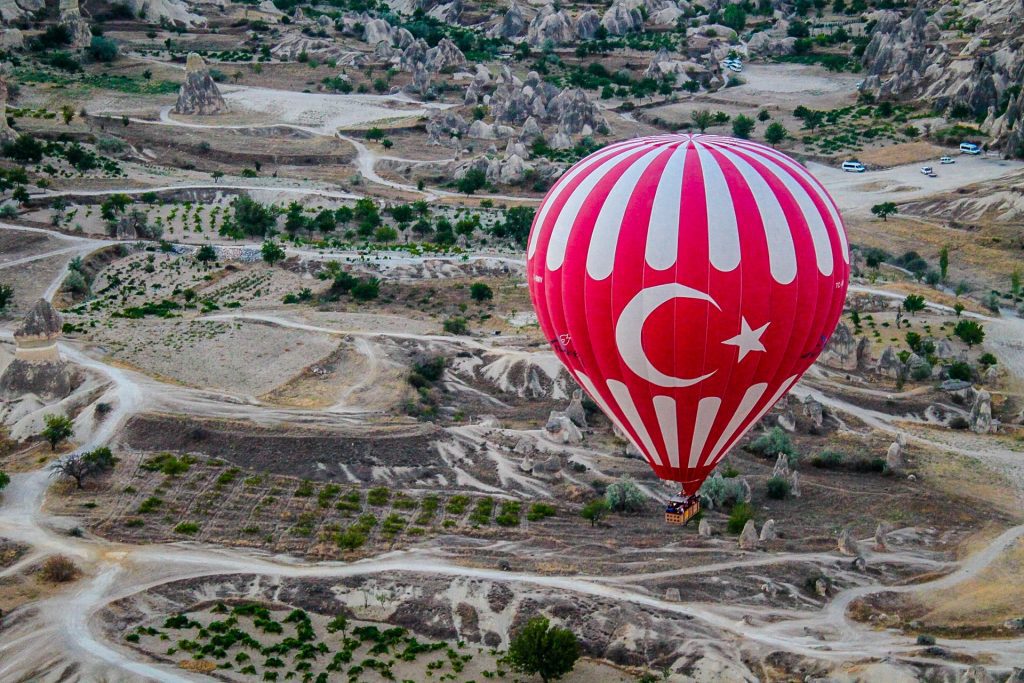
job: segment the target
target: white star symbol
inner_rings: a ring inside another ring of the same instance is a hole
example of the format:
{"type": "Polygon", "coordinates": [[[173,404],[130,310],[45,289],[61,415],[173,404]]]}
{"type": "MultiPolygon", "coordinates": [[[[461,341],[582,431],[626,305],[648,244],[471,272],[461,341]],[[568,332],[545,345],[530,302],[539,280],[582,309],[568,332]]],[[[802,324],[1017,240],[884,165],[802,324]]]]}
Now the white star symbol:
{"type": "Polygon", "coordinates": [[[761,352],[767,351],[765,347],[761,341],[761,337],[770,323],[766,323],[756,330],[752,329],[746,319],[741,316],[741,331],[737,336],[723,341],[723,344],[736,346],[739,350],[738,362],[742,361],[747,354],[754,351],[761,352]]]}

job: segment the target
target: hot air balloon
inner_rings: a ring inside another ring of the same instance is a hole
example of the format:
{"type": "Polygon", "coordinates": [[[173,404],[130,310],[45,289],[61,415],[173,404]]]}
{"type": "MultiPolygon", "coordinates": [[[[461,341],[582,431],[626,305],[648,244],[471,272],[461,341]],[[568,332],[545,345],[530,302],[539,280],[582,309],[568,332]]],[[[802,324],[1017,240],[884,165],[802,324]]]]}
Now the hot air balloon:
{"type": "Polygon", "coordinates": [[[822,351],[841,314],[849,279],[849,249],[840,215],[827,191],[802,165],[774,149],[746,140],[710,135],[660,135],[615,143],[595,152],[570,168],[545,196],[532,225],[527,254],[528,287],[542,331],[571,375],[645,458],[659,478],[679,483],[682,489],[665,510],[670,521],[684,522],[699,509],[697,490],[733,445],[792,387],[822,351]]]}

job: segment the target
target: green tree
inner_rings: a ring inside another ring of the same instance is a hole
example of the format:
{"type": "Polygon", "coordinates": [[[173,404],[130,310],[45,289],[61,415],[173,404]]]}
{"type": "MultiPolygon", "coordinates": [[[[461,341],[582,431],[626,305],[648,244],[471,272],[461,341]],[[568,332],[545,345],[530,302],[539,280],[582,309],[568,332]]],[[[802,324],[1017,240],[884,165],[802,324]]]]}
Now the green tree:
{"type": "Polygon", "coordinates": [[[755,127],[755,123],[753,119],[745,115],[741,114],[733,119],[732,128],[734,136],[743,139],[749,139],[750,135],[755,127]]]}
{"type": "Polygon", "coordinates": [[[788,137],[788,132],[782,123],[775,121],[768,125],[765,131],[765,141],[774,146],[777,145],[783,141],[788,137]]]}
{"type": "Polygon", "coordinates": [[[609,511],[609,505],[604,497],[594,499],[585,504],[580,513],[583,518],[591,522],[592,527],[596,525],[609,511]]]}
{"type": "Polygon", "coordinates": [[[529,233],[535,214],[535,208],[526,206],[517,206],[506,210],[504,221],[496,224],[492,231],[495,236],[503,238],[510,238],[522,247],[527,244],[529,233]]]}
{"type": "Polygon", "coordinates": [[[984,327],[976,321],[967,319],[958,321],[954,329],[954,334],[970,347],[981,343],[985,337],[984,327]]]}
{"type": "Polygon", "coordinates": [[[117,461],[108,447],[102,447],[89,452],[71,454],[51,464],[50,469],[52,474],[71,477],[75,480],[78,489],[83,488],[83,481],[88,476],[98,474],[112,468],[117,461]]]}
{"type": "Polygon", "coordinates": [[[703,109],[692,111],[690,115],[691,120],[696,127],[703,133],[713,124],[715,117],[710,110],[703,109]]]}
{"type": "Polygon", "coordinates": [[[0,284],[0,311],[4,311],[13,299],[14,295],[14,290],[12,286],[7,284],[0,284]]]}
{"type": "Polygon", "coordinates": [[[956,317],[959,318],[964,310],[965,310],[965,306],[960,302],[956,302],[953,307],[956,317]]]}
{"type": "Polygon", "coordinates": [[[271,266],[285,258],[286,254],[284,249],[280,244],[273,240],[265,240],[261,247],[261,254],[264,261],[271,266]]]}
{"type": "Polygon", "coordinates": [[[1022,286],[1022,278],[1021,271],[1015,268],[1011,274],[1010,287],[1011,294],[1016,297],[1020,294],[1022,286]]]}
{"type": "Polygon", "coordinates": [[[571,671],[580,655],[580,647],[575,635],[568,629],[551,626],[547,618],[538,617],[531,620],[516,634],[511,638],[508,653],[505,659],[513,669],[522,673],[540,676],[544,683],[558,679],[571,671]]]}
{"type": "Polygon", "coordinates": [[[870,210],[875,215],[883,219],[886,223],[888,216],[898,214],[898,206],[893,202],[885,202],[879,204],[873,205],[870,210]]]}
{"type": "Polygon", "coordinates": [[[909,294],[903,301],[903,309],[912,315],[917,312],[922,311],[925,307],[925,300],[923,296],[914,294],[909,294]]]}
{"type": "Polygon", "coordinates": [[[637,512],[643,509],[646,498],[634,481],[627,476],[620,480],[609,485],[606,490],[605,499],[610,510],[617,512],[637,512]]]}
{"type": "Polygon", "coordinates": [[[231,220],[226,222],[226,228],[229,224],[239,236],[264,236],[273,233],[277,219],[277,208],[265,206],[246,195],[240,195],[232,201],[231,206],[233,213],[231,220]]]}
{"type": "Polygon", "coordinates": [[[70,438],[74,432],[72,420],[67,416],[56,414],[49,414],[44,416],[44,422],[45,426],[41,434],[49,443],[51,447],[51,451],[55,451],[58,444],[70,438]]]}
{"type": "Polygon", "coordinates": [[[825,113],[818,110],[807,110],[803,117],[804,123],[804,127],[813,132],[817,128],[823,124],[825,119],[825,113]]]}
{"type": "Polygon", "coordinates": [[[291,201],[286,209],[284,227],[287,232],[294,234],[306,229],[308,221],[305,216],[303,206],[297,202],[291,201]]]}
{"type": "Polygon", "coordinates": [[[217,253],[213,245],[205,244],[198,249],[195,254],[196,259],[205,265],[209,264],[209,263],[217,260],[217,253]]]}
{"type": "Polygon", "coordinates": [[[940,276],[942,281],[946,281],[947,277],[949,262],[949,250],[948,246],[943,246],[939,254],[939,260],[940,276]]]}
{"type": "Polygon", "coordinates": [[[61,115],[65,125],[69,125],[75,116],[75,112],[74,108],[70,105],[63,105],[61,108],[61,115]]]}
{"type": "Polygon", "coordinates": [[[10,477],[4,472],[0,470],[0,492],[10,483],[10,477]]]}
{"type": "Polygon", "coordinates": [[[118,56],[118,45],[111,40],[101,36],[93,36],[88,49],[88,54],[96,61],[108,63],[114,61],[118,56]]]}
{"type": "Polygon", "coordinates": [[[474,168],[467,171],[463,177],[457,181],[456,186],[459,191],[465,194],[474,194],[476,190],[482,189],[486,183],[486,175],[484,171],[480,169],[474,168]]]}
{"type": "Polygon", "coordinates": [[[485,283],[478,283],[471,284],[470,292],[471,298],[477,302],[481,302],[493,299],[493,290],[485,283]]]}
{"type": "Polygon", "coordinates": [[[747,17],[746,13],[741,5],[732,4],[727,6],[722,14],[721,24],[733,29],[738,33],[743,31],[746,23],[747,17]]]}

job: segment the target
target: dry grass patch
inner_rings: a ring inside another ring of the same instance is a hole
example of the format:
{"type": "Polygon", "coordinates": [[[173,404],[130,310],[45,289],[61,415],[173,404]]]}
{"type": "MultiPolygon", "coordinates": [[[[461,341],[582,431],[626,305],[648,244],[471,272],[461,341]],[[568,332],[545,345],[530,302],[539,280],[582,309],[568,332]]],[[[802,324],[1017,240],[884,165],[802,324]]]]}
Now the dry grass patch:
{"type": "Polygon", "coordinates": [[[863,163],[870,166],[877,166],[886,168],[924,161],[936,161],[949,150],[924,141],[916,141],[868,149],[857,153],[857,158],[863,163]]]}

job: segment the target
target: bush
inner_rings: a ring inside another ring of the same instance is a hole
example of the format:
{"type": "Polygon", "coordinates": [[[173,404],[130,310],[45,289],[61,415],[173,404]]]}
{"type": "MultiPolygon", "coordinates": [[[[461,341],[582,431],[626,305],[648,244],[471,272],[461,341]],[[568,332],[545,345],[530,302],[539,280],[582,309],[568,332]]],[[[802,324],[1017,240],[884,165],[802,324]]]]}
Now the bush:
{"type": "Polygon", "coordinates": [[[992,353],[986,352],[979,357],[979,364],[986,366],[993,366],[998,364],[998,360],[992,353]]]}
{"type": "Polygon", "coordinates": [[[4,472],[0,470],[0,492],[10,483],[10,477],[4,472]]]}
{"type": "Polygon", "coordinates": [[[927,634],[921,634],[917,636],[916,641],[917,644],[923,646],[931,646],[935,645],[936,641],[935,637],[931,635],[927,634]]]}
{"type": "Polygon", "coordinates": [[[366,279],[362,279],[351,288],[352,297],[357,301],[363,302],[375,299],[379,296],[380,286],[380,280],[372,277],[366,279]]]}
{"type": "Polygon", "coordinates": [[[844,462],[845,456],[842,452],[827,450],[812,458],[811,462],[812,466],[824,469],[831,469],[841,467],[844,462]]]}
{"type": "Polygon", "coordinates": [[[44,580],[51,583],[63,583],[71,581],[77,578],[79,571],[73,560],[63,555],[54,555],[47,559],[42,566],[41,570],[41,575],[44,580]]]}
{"type": "Polygon", "coordinates": [[[727,524],[727,529],[729,533],[737,534],[741,533],[747,521],[753,518],[754,514],[752,506],[748,503],[742,502],[733,506],[727,524]]]}
{"type": "Polygon", "coordinates": [[[552,505],[545,503],[533,503],[529,509],[527,515],[527,520],[533,522],[540,521],[548,517],[553,517],[556,513],[556,508],[552,505]]]}
{"type": "Polygon", "coordinates": [[[458,316],[454,316],[444,321],[443,326],[444,331],[456,335],[464,335],[468,334],[468,325],[465,318],[458,316]]]}
{"type": "Polygon", "coordinates": [[[93,60],[108,63],[114,61],[118,55],[118,47],[112,40],[99,36],[93,36],[88,49],[88,53],[93,60]]]}
{"type": "Polygon", "coordinates": [[[773,476],[767,480],[766,487],[766,492],[769,499],[782,500],[789,496],[791,487],[790,483],[785,477],[779,476],[773,476]]]}
{"type": "Polygon", "coordinates": [[[971,381],[973,373],[969,364],[962,361],[955,361],[948,367],[948,378],[965,381],[971,381]]]}
{"type": "Polygon", "coordinates": [[[781,453],[786,455],[792,463],[796,457],[796,451],[788,434],[779,427],[774,427],[768,432],[763,434],[748,445],[747,450],[756,454],[772,457],[781,453]]]}
{"type": "Polygon", "coordinates": [[[741,479],[735,478],[726,478],[716,473],[705,481],[701,487],[699,493],[703,505],[708,509],[723,508],[741,502],[746,493],[741,479]]]}
{"type": "Polygon", "coordinates": [[[645,501],[645,497],[633,480],[625,476],[624,478],[608,486],[605,493],[605,499],[610,509],[615,512],[637,512],[643,509],[645,501]]]}
{"type": "Polygon", "coordinates": [[[572,670],[580,654],[580,647],[575,635],[567,629],[550,626],[547,618],[537,617],[532,619],[517,633],[511,638],[506,660],[513,669],[525,674],[540,676],[543,681],[547,681],[560,678],[572,670]]]}
{"type": "Polygon", "coordinates": [[[175,533],[186,535],[194,535],[200,530],[200,526],[196,523],[192,522],[180,522],[174,529],[175,533]]]}
{"type": "Polygon", "coordinates": [[[470,288],[470,294],[472,299],[478,302],[481,302],[493,299],[493,291],[486,283],[473,283],[470,288]]]}

